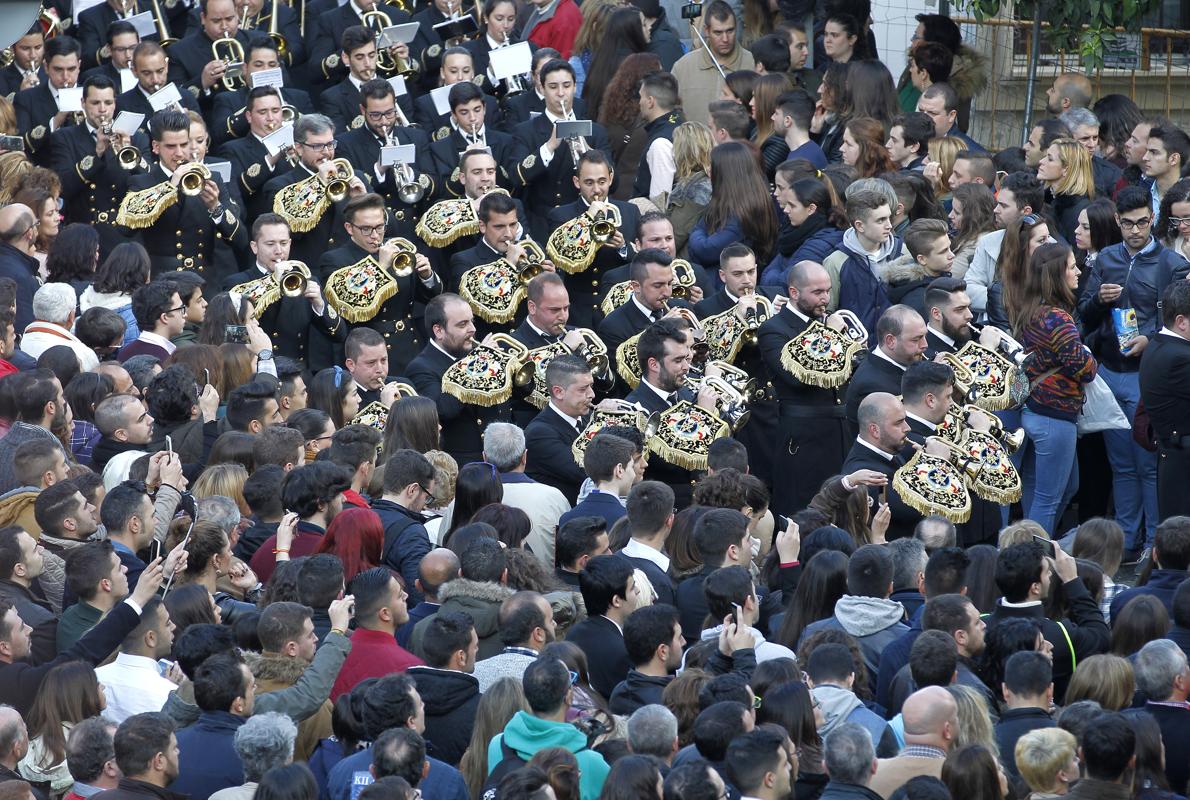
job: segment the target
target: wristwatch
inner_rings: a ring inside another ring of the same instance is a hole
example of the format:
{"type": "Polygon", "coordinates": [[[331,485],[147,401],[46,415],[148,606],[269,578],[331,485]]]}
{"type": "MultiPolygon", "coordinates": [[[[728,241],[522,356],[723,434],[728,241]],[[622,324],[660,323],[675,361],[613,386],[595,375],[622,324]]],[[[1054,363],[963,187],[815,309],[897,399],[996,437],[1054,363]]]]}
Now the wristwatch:
{"type": "Polygon", "coordinates": [[[262,349],[257,356],[258,360],[273,360],[273,351],[270,349],[262,349]]]}

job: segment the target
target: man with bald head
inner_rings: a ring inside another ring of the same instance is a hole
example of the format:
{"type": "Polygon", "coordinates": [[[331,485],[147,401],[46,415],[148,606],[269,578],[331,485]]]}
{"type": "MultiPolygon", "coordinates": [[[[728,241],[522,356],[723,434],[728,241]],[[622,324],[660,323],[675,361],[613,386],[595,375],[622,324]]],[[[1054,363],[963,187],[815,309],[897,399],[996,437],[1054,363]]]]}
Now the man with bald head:
{"type": "Polygon", "coordinates": [[[38,278],[39,263],[33,255],[38,232],[38,222],[33,212],[27,205],[14,203],[0,209],[0,277],[7,277],[16,281],[16,313],[14,328],[18,336],[33,320],[32,304],[34,296],[40,285],[38,278]]]}
{"type": "Polygon", "coordinates": [[[886,800],[910,779],[921,776],[941,777],[942,766],[958,732],[958,716],[956,700],[944,687],[933,686],[919,690],[907,698],[902,709],[905,746],[896,758],[880,759],[869,787],[886,800]]]}
{"type": "MultiPolygon", "coordinates": [[[[25,777],[17,771],[17,765],[25,756],[29,749],[29,738],[25,722],[17,710],[9,705],[0,705],[0,781],[19,780],[24,781],[25,777]]],[[[38,800],[45,800],[46,795],[40,786],[34,788],[34,797],[38,800]]],[[[44,785],[48,789],[48,783],[44,785]]]]}
{"type": "MultiPolygon", "coordinates": [[[[873,513],[884,513],[882,495],[887,491],[887,505],[891,518],[886,533],[887,540],[911,536],[922,515],[905,504],[891,485],[894,472],[905,464],[912,451],[908,447],[908,435],[910,428],[903,402],[891,392],[873,392],[859,404],[858,415],[859,432],[840,470],[842,474],[849,475],[860,469],[872,470],[884,474],[888,478],[886,486],[868,486],[873,513]]],[[[844,479],[844,488],[853,489],[844,479]]],[[[926,449],[939,447],[932,442],[926,449]]]]}
{"type": "Polygon", "coordinates": [[[107,376],[113,381],[114,389],[113,394],[125,394],[130,393],[139,395],[129,373],[119,362],[113,361],[101,363],[96,371],[107,376]]]}
{"type": "Polygon", "coordinates": [[[1090,106],[1093,94],[1092,84],[1086,76],[1078,73],[1063,73],[1056,77],[1051,87],[1046,90],[1046,110],[1049,114],[1057,116],[1073,108],[1086,108],[1090,106]]]}
{"type": "Polygon", "coordinates": [[[438,593],[443,585],[460,575],[460,563],[456,553],[446,548],[436,548],[425,555],[419,564],[418,577],[415,581],[416,588],[424,597],[420,603],[408,611],[409,618],[407,622],[398,628],[395,635],[398,643],[406,649],[414,627],[419,621],[435,614],[439,609],[438,593]]]}
{"type": "Polygon", "coordinates": [[[885,392],[895,395],[900,395],[902,378],[909,365],[923,359],[927,349],[927,329],[925,321],[918,311],[907,305],[900,304],[889,307],[879,318],[876,331],[878,344],[856,369],[851,379],[847,397],[847,419],[851,423],[853,436],[859,432],[857,413],[860,403],[873,392],[885,392]]]}
{"type": "Polygon", "coordinates": [[[785,476],[780,491],[773,494],[772,507],[774,513],[791,514],[806,507],[828,477],[838,474],[852,439],[844,414],[844,400],[848,383],[831,388],[813,385],[796,378],[783,364],[782,353],[787,344],[798,337],[813,322],[828,323],[827,311],[832,292],[832,282],[829,273],[818,263],[803,260],[789,268],[787,276],[787,297],[777,299],[785,303],[759,329],[759,350],[769,373],[779,404],[779,420],[773,460],[773,476],[785,476]]]}

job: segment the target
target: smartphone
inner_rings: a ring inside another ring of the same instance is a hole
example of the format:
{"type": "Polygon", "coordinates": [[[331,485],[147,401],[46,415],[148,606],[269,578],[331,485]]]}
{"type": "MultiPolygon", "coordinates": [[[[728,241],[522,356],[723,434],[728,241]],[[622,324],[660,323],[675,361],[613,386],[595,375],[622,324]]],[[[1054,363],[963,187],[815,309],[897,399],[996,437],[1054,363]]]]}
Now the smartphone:
{"type": "Polygon", "coordinates": [[[206,386],[210,385],[210,376],[209,369],[203,368],[203,374],[204,380],[203,387],[204,391],[206,386]]]}
{"type": "Polygon", "coordinates": [[[701,2],[692,2],[682,6],[680,10],[681,19],[691,20],[695,20],[700,18],[702,14],[702,6],[701,2]]]}
{"type": "Polygon", "coordinates": [[[169,461],[172,460],[173,456],[172,439],[171,435],[165,435],[165,443],[169,461]]]}
{"type": "Polygon", "coordinates": [[[24,152],[24,141],[20,136],[0,135],[0,150],[12,152],[24,152]]]}
{"type": "Polygon", "coordinates": [[[1056,544],[1051,540],[1033,533],[1032,537],[1037,543],[1041,544],[1046,555],[1052,558],[1056,558],[1056,544]]]}
{"type": "Polygon", "coordinates": [[[225,343],[247,344],[249,340],[247,327],[242,325],[225,325],[225,343]]]}
{"type": "Polygon", "coordinates": [[[888,484],[886,483],[881,487],[880,494],[880,505],[888,505],[888,484]]]}

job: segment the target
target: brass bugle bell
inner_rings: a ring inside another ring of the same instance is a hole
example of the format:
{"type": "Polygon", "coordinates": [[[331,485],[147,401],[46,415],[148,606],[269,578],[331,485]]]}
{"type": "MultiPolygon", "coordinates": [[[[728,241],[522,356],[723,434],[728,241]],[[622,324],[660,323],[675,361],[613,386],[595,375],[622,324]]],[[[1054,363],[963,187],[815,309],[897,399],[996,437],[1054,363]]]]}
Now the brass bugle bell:
{"type": "Polygon", "coordinates": [[[595,240],[601,244],[605,243],[614,237],[616,231],[616,227],[605,211],[600,210],[596,215],[591,227],[592,235],[595,240]]]}
{"type": "Polygon", "coordinates": [[[395,247],[396,251],[390,263],[380,265],[399,278],[406,277],[412,274],[416,268],[416,249],[410,241],[399,236],[386,241],[382,247],[395,247]]]}
{"type": "Polygon", "coordinates": [[[181,175],[178,186],[181,193],[187,196],[196,196],[201,194],[205,182],[211,178],[211,173],[208,167],[200,162],[191,162],[180,167],[181,175]]]}
{"type": "Polygon", "coordinates": [[[350,163],[347,159],[340,158],[333,161],[335,172],[326,182],[327,196],[335,203],[347,198],[349,187],[348,181],[354,176],[354,171],[350,163]]]}
{"type": "Polygon", "coordinates": [[[286,297],[295,298],[303,296],[307,289],[309,279],[311,274],[309,269],[305,263],[297,260],[279,262],[278,268],[281,272],[279,283],[282,294],[286,297]]]}
{"type": "Polygon", "coordinates": [[[1001,420],[993,414],[974,405],[966,404],[962,410],[964,422],[971,426],[971,418],[976,411],[991,420],[988,434],[999,441],[1004,448],[1010,453],[1016,452],[1023,445],[1026,435],[1023,427],[1011,432],[1005,429],[1001,420]]]}

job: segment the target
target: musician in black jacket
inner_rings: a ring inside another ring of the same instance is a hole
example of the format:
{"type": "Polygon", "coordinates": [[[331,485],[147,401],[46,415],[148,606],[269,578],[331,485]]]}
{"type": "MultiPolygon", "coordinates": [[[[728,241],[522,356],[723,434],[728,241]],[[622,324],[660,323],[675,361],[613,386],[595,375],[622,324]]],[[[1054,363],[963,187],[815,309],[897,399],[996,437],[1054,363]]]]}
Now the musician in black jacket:
{"type": "Polygon", "coordinates": [[[13,100],[18,129],[24,138],[26,151],[37,165],[46,167],[50,165],[49,138],[54,131],[75,123],[75,113],[59,110],[59,89],[77,86],[79,77],[81,49],[77,41],[68,36],[56,36],[45,44],[45,66],[47,79],[37,85],[17,92],[13,100]]]}
{"type": "MultiPolygon", "coordinates": [[[[448,135],[450,128],[450,109],[440,114],[430,92],[434,88],[454,87],[459,84],[468,84],[482,89],[486,79],[482,76],[476,78],[471,57],[467,50],[461,47],[451,47],[442,52],[442,62],[437,75],[438,84],[416,98],[414,102],[414,123],[419,125],[435,139],[448,135]]],[[[500,121],[500,111],[498,103],[493,97],[483,94],[488,126],[499,127],[500,121]]]]}
{"type": "MultiPolygon", "coordinates": [[[[244,64],[245,86],[234,90],[221,92],[215,97],[208,117],[212,122],[212,136],[217,146],[238,138],[247,137],[251,134],[250,125],[246,117],[247,102],[252,88],[265,88],[252,86],[252,77],[255,73],[282,67],[276,43],[270,38],[262,34],[253,33],[244,64]]],[[[288,86],[276,87],[280,94],[282,106],[289,106],[297,115],[313,113],[315,109],[309,95],[304,90],[288,86]]]]}
{"type": "Polygon", "coordinates": [[[146,171],[143,156],[149,152],[148,138],[139,131],[129,143],[125,137],[104,135],[102,128],[114,117],[116,88],[109,79],[97,74],[84,83],[84,124],[64,127],[51,136],[52,167],[61,179],[64,216],[67,223],[80,223],[94,227],[100,236],[100,250],[103,257],[124,239],[115,226],[118,208],[127,190],[129,175],[146,171]],[[129,144],[136,147],[142,156],[131,170],[123,168],[117,160],[116,151],[129,144]]]}
{"type": "MultiPolygon", "coordinates": [[[[637,237],[633,243],[636,252],[648,248],[658,248],[665,252],[671,259],[676,258],[677,254],[673,224],[663,211],[651,210],[639,215],[637,237]]],[[[693,305],[699,303],[713,290],[714,286],[706,270],[699,264],[689,264],[695,278],[695,284],[686,288],[688,302],[693,305]]],[[[600,281],[599,293],[601,306],[608,293],[620,283],[628,280],[629,264],[603,272],[600,281]]]]}
{"type": "Polygon", "coordinates": [[[574,183],[577,161],[574,152],[584,147],[602,150],[611,162],[613,157],[605,128],[592,122],[592,136],[580,141],[566,141],[556,138],[555,122],[574,118],[573,105],[575,90],[575,75],[573,67],[567,62],[555,58],[541,67],[541,82],[545,97],[545,109],[542,114],[517,126],[513,133],[528,152],[517,167],[520,180],[524,185],[526,206],[539,236],[544,239],[549,231],[548,214],[551,209],[578,199],[578,190],[574,183]]]}
{"type": "MultiPolygon", "coordinates": [[[[155,112],[148,97],[170,81],[168,74],[168,59],[163,48],[157,42],[143,41],[135,49],[132,60],[132,68],[137,80],[137,85],[128,91],[119,94],[116,101],[116,110],[142,114],[144,118],[141,124],[142,131],[148,133],[150,120],[155,112]]],[[[197,102],[192,94],[179,86],[182,108],[187,111],[200,111],[197,102]]]]}
{"type": "Polygon", "coordinates": [[[602,316],[600,287],[603,274],[631,259],[635,252],[632,242],[637,238],[640,213],[634,204],[609,198],[614,177],[614,172],[610,161],[602,150],[589,150],[580,157],[574,182],[579,192],[579,199],[553,209],[547,214],[547,225],[551,231],[584,214],[611,213],[606,208],[607,204],[615,207],[621,221],[612,237],[598,247],[593,263],[584,271],[566,275],[567,287],[574,305],[572,313],[577,324],[587,327],[595,325],[602,316]],[[593,212],[591,205],[595,203],[599,204],[593,212]]]}
{"type": "MultiPolygon", "coordinates": [[[[264,308],[260,300],[255,301],[255,310],[261,326],[273,343],[275,355],[291,358],[306,365],[312,374],[334,365],[332,343],[342,345],[347,336],[347,324],[326,301],[317,276],[312,274],[302,295],[297,297],[279,296],[264,308]]],[[[225,281],[224,289],[239,287],[240,292],[246,291],[244,285],[271,276],[277,277],[277,263],[289,260],[290,240],[289,226],[283,218],[273,213],[265,213],[255,218],[252,227],[251,251],[256,256],[253,268],[233,275],[225,281]]]]}
{"type": "MultiPolygon", "coordinates": [[[[82,48],[82,65],[87,71],[109,62],[112,58],[109,33],[110,27],[113,23],[121,21],[126,22],[134,15],[151,10],[151,3],[147,0],[108,0],[87,9],[77,16],[74,34],[79,41],[82,48]]],[[[144,37],[155,41],[159,38],[155,33],[144,37]]]]}
{"type": "MultiPolygon", "coordinates": [[[[506,96],[503,103],[504,123],[509,130],[514,130],[516,126],[531,119],[534,114],[542,114],[545,109],[545,97],[540,80],[540,69],[543,65],[561,57],[556,49],[548,47],[535,48],[532,55],[532,73],[524,92],[510,96],[506,96]]],[[[574,100],[574,112],[579,119],[587,118],[585,102],[582,97],[575,95],[574,100]]]]}
{"type": "Polygon", "coordinates": [[[284,40],[286,53],[281,59],[287,68],[291,68],[306,63],[306,47],[300,32],[298,10],[287,3],[274,0],[246,0],[237,6],[241,15],[247,10],[248,14],[246,31],[252,39],[267,35],[273,24],[272,15],[274,8],[278,14],[277,32],[284,40]]]}
{"type": "Polygon", "coordinates": [[[249,126],[249,136],[230,140],[219,149],[218,154],[231,162],[233,175],[238,182],[246,206],[247,218],[252,219],[272,209],[264,204],[266,200],[264,190],[266,183],[282,171],[288,171],[288,165],[285,160],[287,153],[282,150],[271,156],[262,139],[282,126],[282,100],[275,87],[261,86],[249,91],[244,116],[249,126]]]}
{"type": "MultiPolygon", "coordinates": [[[[377,0],[355,0],[337,6],[331,5],[329,10],[319,15],[313,20],[307,18],[307,35],[310,45],[310,54],[308,67],[313,85],[320,92],[325,81],[337,78],[342,74],[339,48],[345,31],[351,27],[362,26],[370,31],[374,40],[383,25],[400,25],[410,21],[410,15],[394,6],[377,0]],[[383,23],[374,19],[366,23],[362,14],[375,11],[384,14],[389,22],[383,23]]],[[[406,60],[413,69],[421,69],[412,53],[419,52],[425,45],[420,30],[411,45],[398,44],[390,48],[387,58],[400,58],[406,60]]]]}
{"type": "Polygon", "coordinates": [[[589,365],[581,357],[563,354],[552,359],[546,369],[545,382],[550,394],[549,402],[525,427],[527,455],[526,473],[535,480],[558,488],[571,504],[575,503],[586,474],[573,455],[573,445],[579,434],[588,424],[594,397],[594,379],[589,365]]]}
{"type": "MultiPolygon", "coordinates": [[[[208,275],[213,267],[216,236],[235,247],[245,247],[248,233],[240,224],[240,210],[230,199],[228,191],[217,174],[213,173],[203,183],[201,193],[196,196],[187,195],[178,188],[176,202],[149,218],[123,220],[128,235],[137,232],[151,259],[153,273],[185,269],[208,275]]],[[[127,214],[134,204],[129,202],[137,192],[171,181],[177,187],[181,168],[192,160],[189,115],[179,111],[160,111],[152,118],[152,149],[159,162],[147,173],[129,178],[128,194],[120,206],[120,215],[127,214]]]]}
{"type": "Polygon", "coordinates": [[[1139,379],[1141,397],[1158,443],[1158,490],[1159,516],[1163,520],[1175,515],[1190,515],[1190,494],[1185,490],[1190,483],[1190,282],[1173,281],[1162,295],[1162,328],[1146,348],[1140,364],[1139,379]]]}
{"type": "MultiPolygon", "coordinates": [[[[238,7],[233,0],[199,0],[201,26],[169,48],[169,79],[175,83],[181,92],[190,92],[204,110],[210,110],[216,93],[227,90],[224,81],[228,64],[221,58],[215,57],[212,47],[216,40],[230,37],[238,41],[246,56],[249,44],[248,34],[239,29],[238,7]]],[[[220,46],[220,53],[224,55],[225,44],[220,46]]],[[[242,85],[244,80],[242,76],[237,83],[242,85]]]]}
{"type": "Polygon", "coordinates": [[[13,54],[12,62],[0,70],[0,93],[12,102],[15,92],[35,86],[46,80],[44,68],[44,47],[45,43],[44,32],[40,24],[35,22],[26,34],[17,40],[11,47],[13,54]]]}
{"type": "Polygon", "coordinates": [[[847,417],[853,432],[859,433],[858,408],[864,397],[874,392],[885,392],[895,395],[900,393],[901,379],[906,368],[913,363],[923,359],[926,351],[926,325],[920,314],[914,309],[905,305],[894,305],[885,311],[878,320],[876,333],[878,344],[856,370],[851,379],[847,400],[847,417]]]}
{"type": "MultiPolygon", "coordinates": [[[[925,304],[927,312],[927,346],[925,357],[932,360],[938,353],[958,352],[972,336],[971,322],[973,317],[965,280],[949,277],[934,279],[928,286],[925,295],[925,304]]],[[[995,331],[990,325],[984,330],[995,331]]]]}
{"type": "Polygon", "coordinates": [[[401,187],[407,183],[418,183],[425,199],[433,193],[432,164],[429,151],[429,138],[421,130],[401,124],[394,89],[387,80],[375,78],[360,86],[360,112],[365,124],[339,135],[336,155],[349,160],[357,170],[372,174],[374,190],[385,198],[396,223],[397,235],[413,240],[417,213],[422,201],[408,203],[401,199],[401,187]],[[380,163],[381,147],[388,145],[414,145],[417,159],[403,171],[394,165],[384,166],[380,163]]]}
{"type": "MultiPolygon", "coordinates": [[[[338,64],[340,58],[344,68],[337,69],[332,73],[339,82],[322,90],[317,99],[319,110],[334,121],[338,130],[345,131],[360,127],[364,124],[361,108],[360,89],[364,83],[378,77],[377,64],[378,57],[374,33],[363,26],[356,25],[346,29],[342,35],[340,52],[334,56],[338,64]]],[[[411,116],[412,106],[411,96],[407,93],[396,100],[407,120],[411,116]]]]}
{"type": "MultiPolygon", "coordinates": [[[[841,472],[846,476],[860,469],[869,469],[885,475],[889,483],[884,487],[868,486],[872,508],[877,509],[882,493],[886,491],[892,518],[885,536],[890,540],[913,535],[915,526],[923,516],[905,505],[892,487],[893,474],[907,462],[906,449],[910,428],[903,404],[896,396],[885,392],[873,392],[860,404],[859,413],[860,432],[842,466],[841,472]]],[[[945,448],[932,442],[927,448],[945,456],[945,448]]],[[[844,480],[844,488],[852,489],[844,480]]]]}
{"type": "Polygon", "coordinates": [[[812,262],[800,262],[790,268],[788,274],[788,302],[760,327],[759,348],[774,385],[779,403],[780,426],[774,454],[773,474],[781,477],[780,489],[773,492],[772,507],[774,513],[791,514],[806,507],[827,478],[838,474],[852,439],[845,417],[844,399],[847,392],[846,384],[832,388],[819,387],[799,380],[782,365],[782,352],[788,343],[796,339],[813,321],[824,322],[831,294],[831,277],[821,266],[812,262]]]}
{"type": "Polygon", "coordinates": [[[443,293],[426,304],[425,324],[432,340],[408,365],[404,371],[418,393],[435,401],[441,426],[441,448],[454,457],[459,464],[482,459],[482,433],[487,424],[494,422],[509,422],[511,416],[508,402],[488,407],[463,402],[442,390],[442,378],[450,366],[468,354],[475,347],[473,314],[469,304],[456,294],[443,293]]]}
{"type": "MultiPolygon", "coordinates": [[[[519,145],[510,135],[496,130],[487,121],[487,108],[484,95],[472,82],[462,82],[452,85],[449,94],[450,112],[448,125],[435,134],[437,138],[430,147],[441,197],[462,196],[464,192],[459,165],[459,155],[473,148],[487,147],[499,165],[518,163],[522,155],[519,145]]],[[[517,185],[502,165],[499,170],[498,185],[510,191],[517,185]]]]}
{"type": "MultiPolygon", "coordinates": [[[[637,347],[643,376],[638,387],[626,396],[627,402],[641,405],[648,414],[665,411],[681,400],[687,400],[713,412],[719,399],[713,390],[702,388],[696,396],[693,387],[685,385],[691,362],[691,348],[692,334],[689,326],[684,320],[664,319],[651,325],[641,334],[637,347]]],[[[674,490],[676,507],[680,509],[690,505],[696,477],[696,472],[670,463],[655,454],[650,457],[644,478],[667,483],[674,490]]]]}
{"type": "Polygon", "coordinates": [[[625,341],[642,332],[651,324],[667,315],[667,306],[685,306],[681,301],[671,301],[673,274],[670,257],[662,250],[649,248],[638,252],[630,265],[630,277],[637,285],[628,302],[616,309],[601,321],[598,327],[598,334],[608,348],[609,357],[615,364],[617,348],[625,341]]]}
{"type": "MultiPolygon", "coordinates": [[[[500,97],[507,97],[508,85],[502,78],[499,82],[489,69],[491,51],[519,43],[521,34],[516,30],[517,6],[512,0],[487,0],[484,5],[483,22],[483,29],[477,38],[467,41],[463,45],[471,55],[475,72],[486,77],[486,81],[493,94],[500,97]]],[[[521,76],[521,87],[531,93],[533,88],[531,75],[533,58],[529,75],[521,76]]],[[[530,49],[534,54],[538,48],[530,42],[530,49]]],[[[557,57],[556,51],[544,60],[557,57]]],[[[516,121],[523,121],[527,116],[516,121]]]]}

